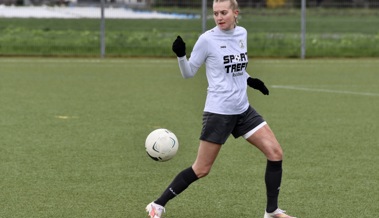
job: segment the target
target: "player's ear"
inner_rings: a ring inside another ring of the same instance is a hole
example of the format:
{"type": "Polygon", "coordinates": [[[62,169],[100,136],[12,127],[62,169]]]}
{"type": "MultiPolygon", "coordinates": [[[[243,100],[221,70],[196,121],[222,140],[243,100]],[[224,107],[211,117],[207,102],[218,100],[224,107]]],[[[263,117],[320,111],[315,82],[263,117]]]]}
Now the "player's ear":
{"type": "Polygon", "coordinates": [[[238,17],[239,11],[237,10],[235,10],[234,13],[235,22],[238,23],[238,17]]]}

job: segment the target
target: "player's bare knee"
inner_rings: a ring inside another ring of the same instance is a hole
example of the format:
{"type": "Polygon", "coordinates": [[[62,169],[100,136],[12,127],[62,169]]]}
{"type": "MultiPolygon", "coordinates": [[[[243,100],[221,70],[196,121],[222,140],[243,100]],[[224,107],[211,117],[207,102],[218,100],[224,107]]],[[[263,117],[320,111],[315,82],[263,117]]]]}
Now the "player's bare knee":
{"type": "Polygon", "coordinates": [[[276,160],[282,160],[283,158],[283,153],[282,149],[278,149],[280,150],[276,150],[274,154],[276,160]]]}
{"type": "Polygon", "coordinates": [[[282,160],[283,158],[283,151],[281,147],[279,146],[281,145],[276,145],[278,146],[275,146],[271,149],[267,153],[266,155],[267,159],[274,161],[282,160]]]}

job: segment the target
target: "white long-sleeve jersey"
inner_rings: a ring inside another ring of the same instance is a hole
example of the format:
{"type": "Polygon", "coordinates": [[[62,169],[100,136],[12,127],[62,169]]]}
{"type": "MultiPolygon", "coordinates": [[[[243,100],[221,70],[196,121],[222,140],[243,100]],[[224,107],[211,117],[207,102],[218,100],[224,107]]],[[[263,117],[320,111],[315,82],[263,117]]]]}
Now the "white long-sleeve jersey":
{"type": "Polygon", "coordinates": [[[207,95],[204,111],[220,114],[231,115],[240,114],[246,111],[249,106],[246,90],[247,88],[247,80],[248,76],[246,69],[248,64],[247,47],[247,32],[245,28],[237,26],[233,30],[227,31],[222,31],[217,26],[212,29],[202,34],[198,39],[194,46],[189,59],[187,60],[186,56],[182,57],[178,57],[179,66],[181,73],[184,78],[192,78],[204,62],[206,66],[206,74],[208,82],[207,95]]]}

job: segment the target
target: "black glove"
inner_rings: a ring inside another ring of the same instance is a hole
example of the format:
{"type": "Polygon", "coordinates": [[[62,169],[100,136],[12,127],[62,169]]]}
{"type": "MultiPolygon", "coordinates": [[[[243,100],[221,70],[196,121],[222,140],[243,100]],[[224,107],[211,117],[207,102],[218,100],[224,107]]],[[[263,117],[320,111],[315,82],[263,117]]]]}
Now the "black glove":
{"type": "Polygon", "coordinates": [[[247,80],[247,84],[251,87],[260,91],[265,95],[269,95],[269,91],[262,81],[257,78],[253,78],[249,77],[247,80]]]}
{"type": "Polygon", "coordinates": [[[186,55],[186,51],[185,51],[186,49],[185,44],[181,37],[179,36],[177,36],[176,40],[173,42],[172,49],[176,54],[178,57],[182,57],[186,55]]]}

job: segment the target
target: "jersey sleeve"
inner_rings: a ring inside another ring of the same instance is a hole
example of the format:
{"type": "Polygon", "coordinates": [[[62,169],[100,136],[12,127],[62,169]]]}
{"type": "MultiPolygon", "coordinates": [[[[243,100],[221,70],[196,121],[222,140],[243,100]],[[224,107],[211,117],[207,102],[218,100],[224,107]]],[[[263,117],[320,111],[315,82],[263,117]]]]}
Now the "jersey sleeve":
{"type": "Polygon", "coordinates": [[[182,56],[184,57],[177,57],[180,70],[183,78],[190,78],[194,76],[196,74],[197,70],[193,69],[190,65],[189,61],[188,61],[186,56],[182,56]]]}
{"type": "Polygon", "coordinates": [[[205,61],[208,54],[208,47],[204,35],[201,35],[195,44],[193,50],[192,50],[190,58],[187,60],[186,56],[182,57],[178,57],[178,61],[180,70],[183,77],[184,78],[189,78],[194,77],[198,70],[205,61]]]}

